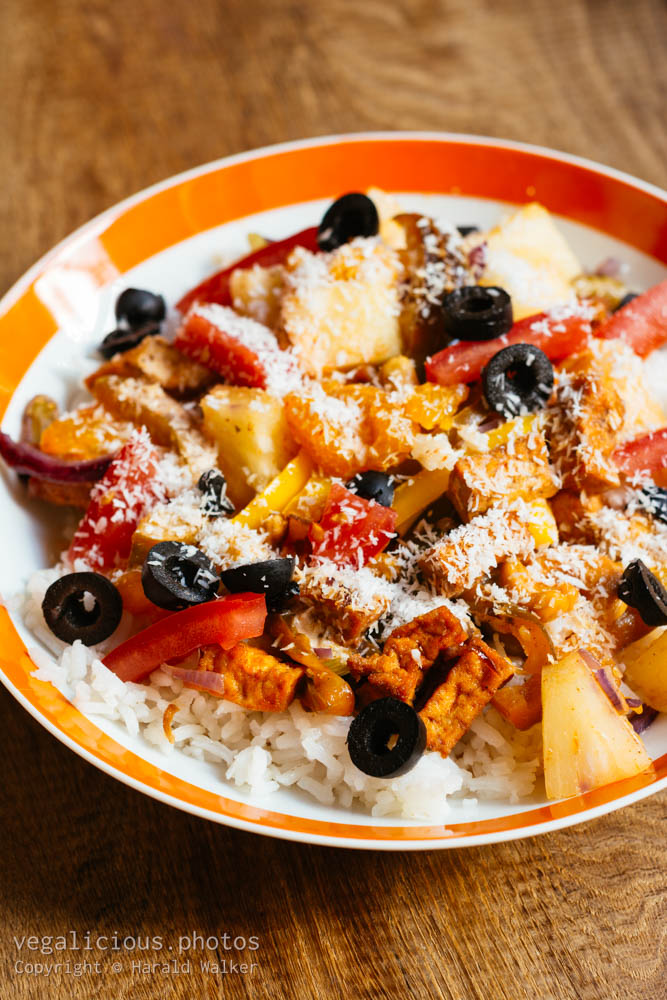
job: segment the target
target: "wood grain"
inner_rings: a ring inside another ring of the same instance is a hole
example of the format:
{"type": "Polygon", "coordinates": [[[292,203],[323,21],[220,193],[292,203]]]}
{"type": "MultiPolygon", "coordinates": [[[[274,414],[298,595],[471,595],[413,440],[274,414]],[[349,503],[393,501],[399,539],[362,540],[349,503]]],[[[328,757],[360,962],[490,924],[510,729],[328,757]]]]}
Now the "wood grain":
{"type": "MultiPolygon", "coordinates": [[[[0,854],[0,996],[144,999],[155,997],[442,998],[446,1000],[655,1000],[663,995],[667,962],[664,794],[577,829],[495,847],[414,855],[339,852],[263,839],[208,824],[157,804],[96,771],[55,741],[2,691],[5,767],[0,812],[4,851],[0,854]],[[114,974],[110,951],[43,955],[18,948],[14,938],[70,932],[162,937],[164,951],[142,954],[148,961],[174,957],[180,934],[259,936],[257,952],[210,952],[208,958],[256,961],[253,974],[206,975],[196,963],[208,953],[192,953],[190,974],[131,973],[129,952],[121,952],[122,970],[114,974]],[[16,973],[15,961],[55,959],[100,961],[101,971],[40,977],[16,973]]],[[[417,0],[309,3],[305,0],[170,0],[5,0],[0,6],[0,177],[0,291],[69,230],[126,195],[182,169],[231,152],[300,136],[361,129],[428,128],[468,131],[538,142],[597,159],[665,186],[667,150],[664,117],[667,76],[665,6],[657,0],[561,0],[417,0]]]]}

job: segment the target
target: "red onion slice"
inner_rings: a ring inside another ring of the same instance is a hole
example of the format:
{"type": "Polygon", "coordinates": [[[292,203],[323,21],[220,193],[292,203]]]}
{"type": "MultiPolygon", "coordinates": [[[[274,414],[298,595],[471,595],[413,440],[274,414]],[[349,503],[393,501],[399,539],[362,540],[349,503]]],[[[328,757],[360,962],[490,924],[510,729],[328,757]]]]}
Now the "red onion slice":
{"type": "Polygon", "coordinates": [[[626,264],[617,258],[613,257],[607,257],[595,268],[594,275],[597,276],[615,278],[620,278],[627,268],[626,264]]]}
{"type": "Polygon", "coordinates": [[[629,720],[635,732],[640,734],[649,728],[659,714],[657,710],[645,704],[641,713],[633,713],[629,720]]]}
{"type": "Polygon", "coordinates": [[[161,669],[166,673],[182,681],[186,687],[192,688],[223,698],[225,697],[225,680],[223,675],[211,670],[194,670],[176,667],[168,664],[162,664],[161,669]]]}
{"type": "Polygon", "coordinates": [[[607,671],[604,666],[594,671],[596,679],[616,710],[624,714],[627,706],[625,702],[617,688],[614,684],[607,671]]]}
{"type": "Polygon", "coordinates": [[[313,651],[314,651],[317,656],[322,659],[328,659],[333,656],[333,652],[331,648],[327,647],[315,647],[313,651]]]}
{"type": "Polygon", "coordinates": [[[113,457],[109,455],[86,461],[67,462],[44,453],[37,448],[24,442],[16,442],[6,434],[0,431],[0,454],[7,464],[19,474],[33,476],[39,479],[59,483],[89,483],[99,480],[105,473],[113,457]]]}

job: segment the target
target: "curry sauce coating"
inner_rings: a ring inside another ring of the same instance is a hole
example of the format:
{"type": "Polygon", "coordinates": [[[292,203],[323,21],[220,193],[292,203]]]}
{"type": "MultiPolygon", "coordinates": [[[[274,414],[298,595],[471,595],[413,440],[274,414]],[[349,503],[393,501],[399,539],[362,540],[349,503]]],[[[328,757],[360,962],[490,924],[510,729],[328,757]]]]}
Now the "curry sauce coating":
{"type": "Polygon", "coordinates": [[[239,643],[230,650],[225,650],[218,646],[207,646],[202,649],[199,665],[200,670],[213,670],[223,676],[225,684],[224,699],[252,711],[280,712],[286,710],[294,699],[299,682],[304,674],[304,668],[289,665],[258,648],[243,643],[239,643]]]}
{"type": "Polygon", "coordinates": [[[419,712],[427,730],[427,748],[438,752],[445,758],[498,690],[514,674],[514,665],[498,654],[479,638],[471,638],[464,647],[460,655],[450,668],[444,681],[435,689],[419,712]]]}
{"type": "Polygon", "coordinates": [[[497,504],[510,502],[520,499],[527,500],[552,497],[559,489],[559,481],[549,464],[549,454],[544,436],[539,432],[528,437],[517,440],[510,445],[501,445],[486,453],[465,455],[458,460],[452,471],[447,492],[461,518],[466,522],[476,515],[484,513],[497,504]]]}
{"type": "Polygon", "coordinates": [[[366,679],[372,686],[374,696],[392,696],[409,703],[413,702],[417,690],[426,672],[441,653],[446,659],[455,656],[466,641],[467,636],[459,621],[446,607],[442,606],[393,630],[384,645],[383,652],[366,657],[353,653],[348,660],[348,669],[356,680],[366,679]]]}

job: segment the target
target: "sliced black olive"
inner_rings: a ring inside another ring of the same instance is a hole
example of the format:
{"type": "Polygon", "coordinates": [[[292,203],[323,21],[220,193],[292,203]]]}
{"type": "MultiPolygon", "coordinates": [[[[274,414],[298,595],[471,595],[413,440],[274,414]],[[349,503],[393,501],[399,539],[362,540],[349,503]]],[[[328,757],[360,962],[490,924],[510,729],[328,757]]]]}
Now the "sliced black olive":
{"type": "Polygon", "coordinates": [[[94,572],[78,572],[63,576],[48,587],[42,603],[42,609],[46,623],[50,629],[59,639],[70,644],[79,639],[87,646],[92,646],[109,637],[116,629],[121,619],[123,609],[121,595],[117,589],[106,577],[94,572]]]}
{"type": "Polygon", "coordinates": [[[268,611],[279,611],[288,600],[299,592],[297,583],[292,580],[294,568],[294,558],[284,557],[238,566],[225,570],[221,574],[222,582],[231,593],[247,592],[265,594],[268,611]]]}
{"type": "Polygon", "coordinates": [[[149,322],[139,327],[133,328],[120,327],[106,335],[98,347],[98,351],[104,358],[109,359],[117,353],[122,353],[135,347],[148,336],[153,336],[160,333],[160,326],[153,322],[149,322]]]}
{"type": "Polygon", "coordinates": [[[319,248],[324,251],[331,251],[357,237],[368,237],[377,235],[379,228],[379,216],[375,205],[372,200],[362,193],[355,192],[344,195],[334,201],[324,215],[319,226],[317,240],[319,248]]]}
{"type": "Polygon", "coordinates": [[[618,586],[618,595],[621,600],[638,611],[645,624],[654,627],[662,626],[667,624],[667,591],[660,581],[646,566],[640,559],[632,561],[626,568],[618,586]]]}
{"type": "Polygon", "coordinates": [[[393,778],[405,773],[413,767],[424,752],[426,745],[426,731],[423,721],[411,705],[392,697],[375,700],[364,708],[352,722],[348,731],[347,744],[351,760],[359,770],[368,775],[379,778],[393,778]]]}
{"type": "Polygon", "coordinates": [[[464,226],[458,226],[457,229],[461,237],[465,237],[474,233],[480,232],[480,228],[475,225],[466,225],[464,226]]]}
{"type": "Polygon", "coordinates": [[[661,488],[651,484],[643,488],[641,495],[642,499],[642,505],[657,519],[667,523],[667,489],[661,488]]]}
{"type": "Polygon", "coordinates": [[[189,606],[207,602],[215,598],[219,587],[220,579],[211,562],[202,551],[194,546],[179,542],[168,541],[157,544],[150,549],[143,565],[141,579],[145,595],[153,603],[162,608],[175,611],[189,606]]]}
{"type": "Polygon", "coordinates": [[[125,323],[132,328],[136,328],[148,323],[160,323],[166,317],[166,305],[163,297],[147,290],[129,288],[122,292],[116,301],[115,308],[116,319],[121,323],[125,323]]]}
{"type": "Polygon", "coordinates": [[[227,483],[224,475],[217,469],[212,469],[203,473],[200,477],[197,485],[202,495],[202,511],[209,516],[217,516],[233,513],[235,509],[233,504],[226,494],[227,483]]]}
{"type": "Polygon", "coordinates": [[[498,351],[483,370],[482,379],[484,394],[489,407],[508,419],[527,412],[533,412],[544,408],[552,393],[554,384],[554,374],[552,365],[545,353],[533,345],[522,343],[506,347],[498,351]]]}
{"type": "Polygon", "coordinates": [[[615,312],[621,309],[632,302],[638,297],[638,293],[631,293],[626,294],[620,301],[613,311],[615,312]]]}
{"type": "Polygon", "coordinates": [[[394,497],[394,478],[384,472],[370,470],[355,475],[346,485],[350,491],[368,500],[373,500],[385,507],[391,507],[394,497]]]}
{"type": "Polygon", "coordinates": [[[513,314],[511,298],[505,290],[500,287],[471,285],[458,288],[446,295],[442,303],[444,329],[448,338],[469,341],[481,341],[493,339],[507,333],[513,325],[513,314]]]}

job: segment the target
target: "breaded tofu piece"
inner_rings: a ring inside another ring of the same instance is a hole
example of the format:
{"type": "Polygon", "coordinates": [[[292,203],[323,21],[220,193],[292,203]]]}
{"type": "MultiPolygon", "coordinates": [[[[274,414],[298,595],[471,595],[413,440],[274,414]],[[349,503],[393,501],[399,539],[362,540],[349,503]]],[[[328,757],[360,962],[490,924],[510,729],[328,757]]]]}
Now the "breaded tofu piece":
{"type": "Polygon", "coordinates": [[[157,504],[139,522],[132,537],[129,566],[137,566],[143,564],[149,550],[159,542],[172,541],[192,545],[197,543],[198,535],[205,521],[204,513],[188,510],[187,515],[179,509],[177,504],[157,504]]]}
{"type": "Polygon", "coordinates": [[[456,655],[468,639],[460,621],[443,605],[393,630],[385,642],[382,653],[364,657],[353,653],[348,660],[348,670],[356,680],[366,679],[370,684],[376,697],[392,696],[411,704],[426,672],[441,654],[448,660],[456,655]]]}
{"type": "Polygon", "coordinates": [[[115,357],[95,371],[85,380],[87,387],[91,390],[96,379],[108,375],[118,375],[122,377],[142,377],[161,386],[165,391],[179,397],[190,397],[202,391],[215,380],[215,375],[210,370],[190,359],[161,336],[147,336],[135,347],[115,357]]]}
{"type": "Polygon", "coordinates": [[[184,458],[191,470],[195,481],[204,471],[217,467],[217,449],[201,433],[194,419],[182,405],[167,394],[161,386],[141,378],[123,378],[117,375],[106,375],[96,379],[91,386],[91,391],[103,406],[115,416],[146,428],[155,443],[176,450],[184,458]]]}
{"type": "Polygon", "coordinates": [[[603,506],[603,498],[597,494],[589,495],[583,492],[577,492],[562,490],[550,499],[550,506],[557,524],[560,539],[565,542],[590,543],[595,541],[597,533],[591,521],[591,516],[598,512],[603,506]]]}
{"type": "Polygon", "coordinates": [[[303,369],[314,377],[338,369],[366,363],[380,363],[401,352],[399,320],[399,279],[401,267],[397,253],[376,238],[358,238],[327,254],[314,254],[303,248],[295,248],[286,263],[285,290],[281,302],[280,325],[303,369]]]}
{"type": "Polygon", "coordinates": [[[286,710],[294,699],[298,683],[305,673],[304,668],[287,664],[258,648],[241,642],[228,651],[218,646],[207,646],[202,649],[199,665],[200,669],[214,671],[223,676],[225,684],[224,699],[252,711],[277,712],[286,710]]]}
{"type": "Polygon", "coordinates": [[[28,494],[31,499],[39,499],[58,506],[71,506],[85,511],[90,501],[90,491],[95,483],[65,483],[51,482],[34,477],[28,477],[28,494]]]}
{"type": "Polygon", "coordinates": [[[611,460],[611,453],[620,442],[625,412],[625,406],[608,373],[594,365],[587,365],[580,371],[574,356],[560,374],[556,391],[556,403],[548,408],[549,440],[552,459],[562,479],[564,489],[572,490],[601,491],[620,482],[618,472],[611,460]]]}
{"type": "Polygon", "coordinates": [[[445,295],[463,285],[474,282],[459,233],[443,231],[432,218],[418,214],[399,214],[393,221],[403,229],[405,245],[400,254],[404,269],[404,279],[402,288],[400,325],[404,352],[422,365],[427,356],[437,351],[446,340],[442,301],[445,295]]]}
{"type": "Polygon", "coordinates": [[[431,580],[436,589],[446,597],[454,597],[472,588],[476,582],[497,566],[502,560],[512,556],[520,558],[527,556],[535,549],[535,543],[526,521],[522,520],[520,510],[512,509],[494,508],[452,531],[423,554],[420,560],[420,567],[427,578],[431,580]]]}
{"type": "Polygon", "coordinates": [[[391,602],[390,593],[385,581],[377,577],[367,568],[359,570],[338,567],[328,561],[321,564],[305,567],[299,573],[300,599],[315,612],[319,623],[329,628],[337,639],[344,644],[353,644],[388,611],[391,602]]]}
{"type": "Polygon", "coordinates": [[[470,638],[449,670],[445,679],[433,692],[419,712],[427,731],[427,748],[438,752],[445,758],[498,690],[514,673],[514,665],[498,654],[479,638],[470,638]]]}
{"type": "Polygon", "coordinates": [[[274,330],[278,327],[280,320],[281,301],[285,285],[285,271],[282,265],[267,267],[256,265],[250,268],[238,268],[232,272],[230,279],[230,289],[234,310],[274,330]]]}
{"type": "Polygon", "coordinates": [[[549,464],[549,455],[544,435],[540,432],[533,432],[528,436],[497,447],[486,453],[464,455],[457,462],[452,471],[447,492],[462,520],[468,522],[475,516],[484,513],[500,503],[508,504],[518,499],[528,500],[552,497],[559,489],[559,479],[549,464]]]}

